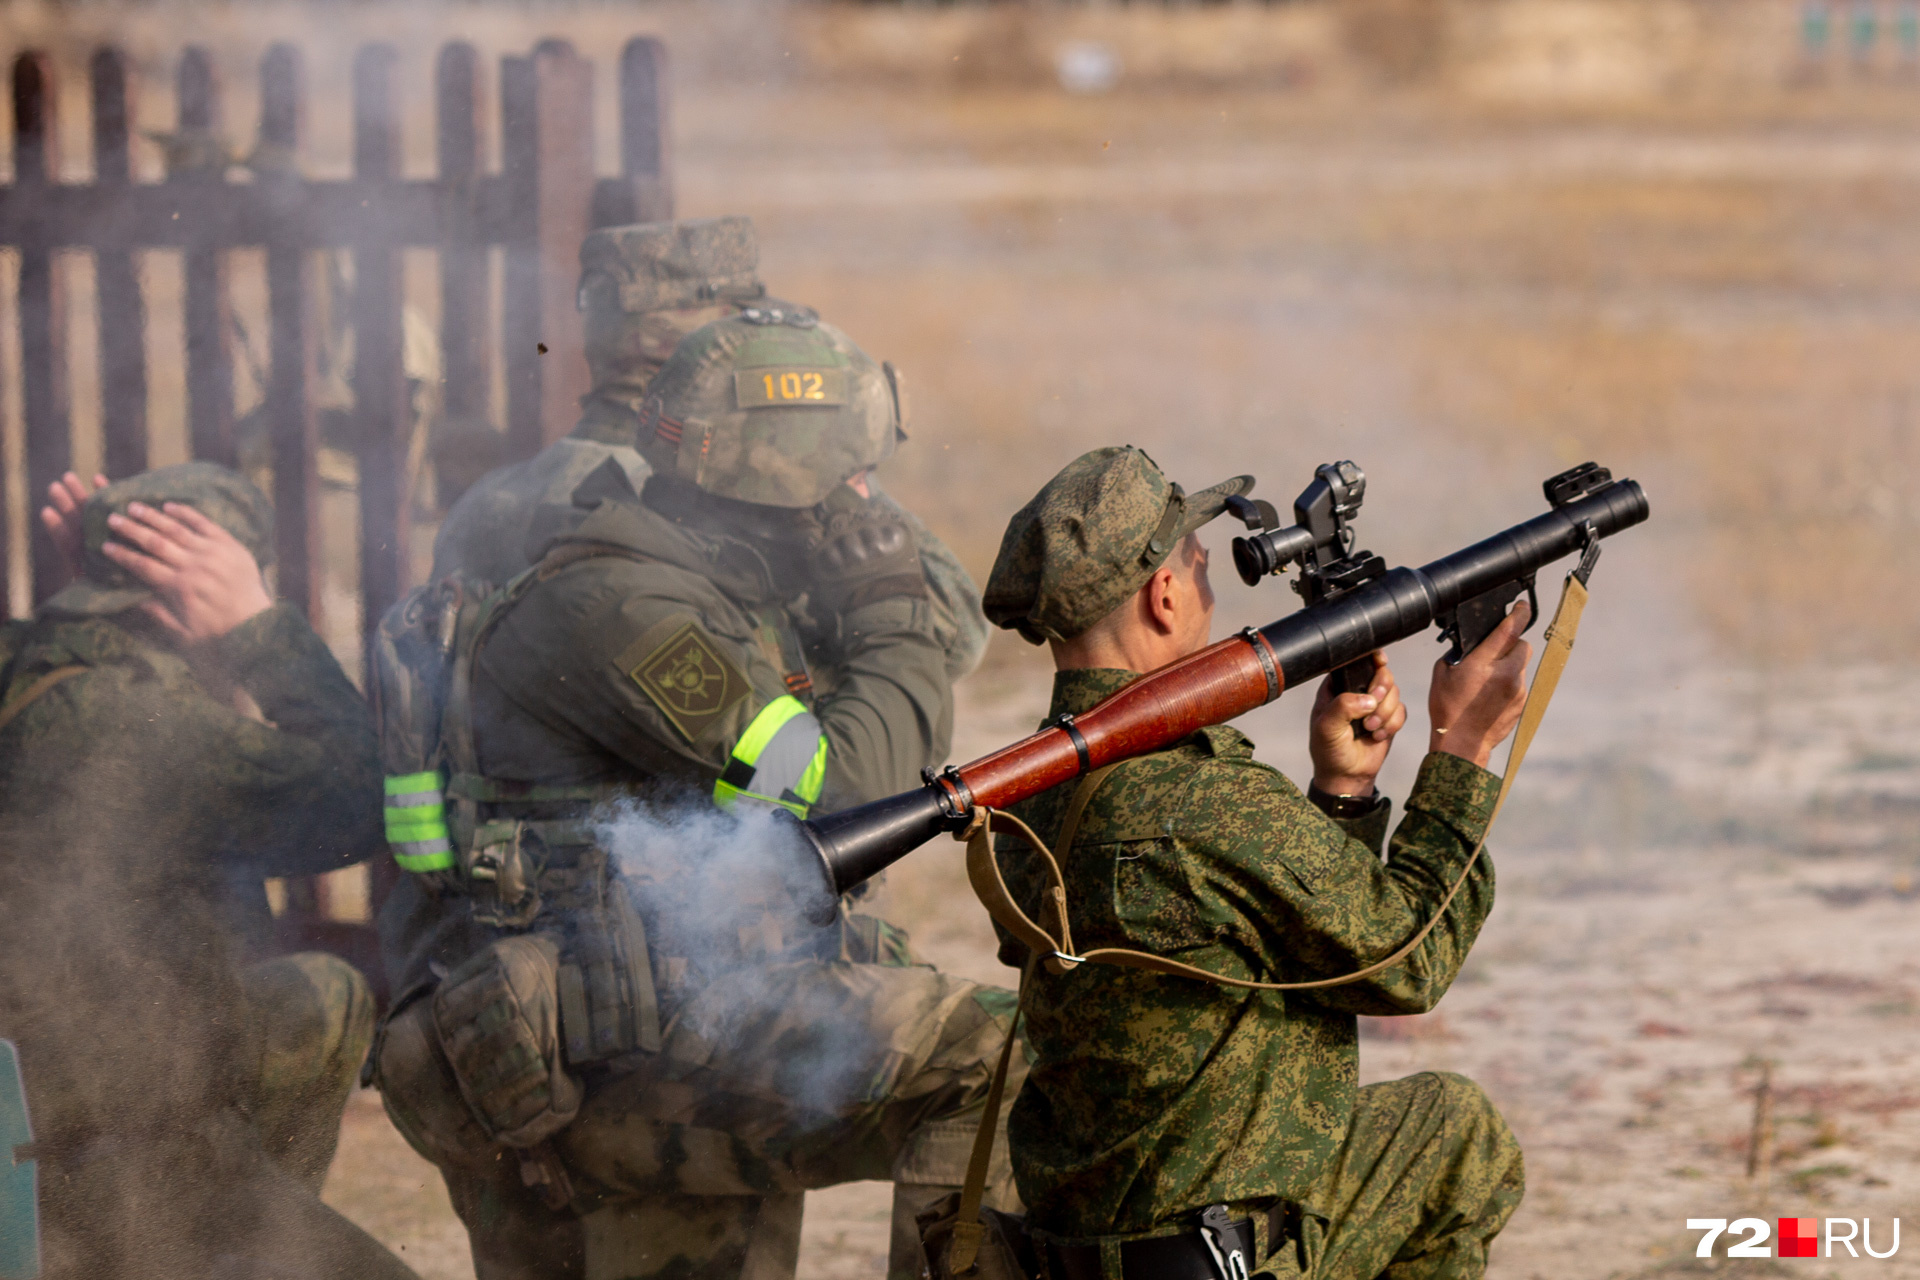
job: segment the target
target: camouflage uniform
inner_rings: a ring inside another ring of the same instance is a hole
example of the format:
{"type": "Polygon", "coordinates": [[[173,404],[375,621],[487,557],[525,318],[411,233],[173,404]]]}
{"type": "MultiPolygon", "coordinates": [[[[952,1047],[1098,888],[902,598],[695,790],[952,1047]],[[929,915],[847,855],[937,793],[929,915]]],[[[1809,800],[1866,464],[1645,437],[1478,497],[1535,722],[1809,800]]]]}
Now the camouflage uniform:
{"type": "MultiPolygon", "coordinates": [[[[527,567],[528,542],[542,508],[564,513],[578,484],[611,457],[639,490],[649,470],[634,442],[639,405],[649,382],[685,334],[751,304],[788,305],[767,300],[756,274],[758,252],[752,224],[743,216],[609,228],[592,232],[582,244],[580,294],[593,389],[582,401],[582,415],[570,435],[549,445],[533,458],[489,473],[459,498],[448,511],[434,542],[434,579],[461,571],[500,585],[527,567]]],[[[914,530],[930,592],[935,630],[946,653],[949,678],[957,680],[979,665],[989,634],[976,586],[953,552],[914,515],[878,491],[877,481],[869,481],[878,499],[914,530]]]]}
{"type": "MultiPolygon", "coordinates": [[[[490,631],[474,663],[472,710],[480,772],[504,786],[605,787],[668,814],[753,796],[796,809],[857,803],[913,786],[921,767],[944,758],[951,730],[951,688],[915,544],[902,534],[888,574],[861,580],[829,602],[808,550],[834,529],[860,534],[900,524],[840,482],[892,452],[899,422],[891,380],[841,334],[811,317],[768,307],[714,323],[689,336],[651,387],[638,416],[652,471],[643,502],[616,461],[595,470],[553,522],[538,572],[490,631]],[[805,738],[783,782],[744,745],[775,715],[805,738]],[[797,403],[749,403],[764,369],[820,373],[818,389],[795,382],[797,403]],[[834,674],[813,696],[795,682],[790,637],[834,674]]],[[[665,898],[688,872],[654,854],[616,864],[646,919],[649,971],[664,1032],[660,1050],[579,1061],[564,1012],[568,1074],[579,1079],[578,1111],[549,1140],[569,1179],[570,1203],[553,1209],[479,1129],[500,1133],[515,1099],[569,1092],[546,1064],[486,1096],[507,1098],[498,1117],[462,1102],[463,1041],[444,1002],[513,932],[480,922],[459,895],[410,876],[383,910],[382,927],[398,988],[442,986],[391,1022],[377,1059],[391,1114],[420,1150],[442,1165],[484,1277],[579,1276],[585,1280],[792,1273],[800,1191],[850,1180],[888,1178],[896,1182],[894,1277],[919,1275],[915,1212],[959,1183],[1012,996],[900,961],[892,930],[843,911],[830,927],[806,926],[786,902],[749,900],[673,912],[665,898]],[[826,1054],[839,1068],[796,1076],[795,1065],[826,1054]]],[[[588,847],[550,852],[541,892],[560,896],[607,852],[588,847]]],[[[779,847],[745,824],[736,836],[744,848],[779,847]]],[[[535,810],[492,806],[490,818],[535,810]]]]}
{"type": "MultiPolygon", "coordinates": [[[[1356,1016],[1424,1013],[1447,991],[1494,901],[1493,867],[1484,855],[1445,917],[1412,957],[1365,981],[1313,991],[1260,992],[1093,964],[1056,975],[1037,969],[1026,1021],[1034,1062],[1009,1124],[1015,1173],[1033,1225],[1055,1239],[1133,1238],[1189,1231],[1199,1210],[1215,1204],[1255,1219],[1260,1273],[1319,1278],[1480,1277],[1488,1243],[1515,1210],[1524,1187],[1520,1150],[1479,1088],[1458,1076],[1432,1075],[1358,1088],[1356,1016]],[[1286,1238],[1272,1238],[1265,1211],[1277,1201],[1290,1207],[1286,1238]]],[[[1432,915],[1488,822],[1499,779],[1462,758],[1436,753],[1425,759],[1384,863],[1389,802],[1342,822],[1329,818],[1277,771],[1256,762],[1248,738],[1222,725],[1120,766],[1094,794],[1063,865],[1075,947],[1142,949],[1237,979],[1294,983],[1352,973],[1399,946],[1432,915]]],[[[988,616],[1030,632],[1072,638],[1126,597],[1173,548],[1156,530],[1176,536],[1204,513],[1174,511],[1186,498],[1137,450],[1104,450],[1075,462],[1012,522],[988,588],[988,616]]],[[[1135,678],[1129,670],[1060,670],[1048,715],[1081,714],[1135,678]]],[[[1000,859],[1017,900],[1036,913],[1043,874],[1024,844],[1004,841],[1000,859]]],[[[1075,787],[1066,784],[1014,807],[1044,841],[1056,840],[1075,787]]],[[[1002,960],[1022,964],[1026,949],[1003,933],[1002,960]]]]}
{"type": "Polygon", "coordinates": [[[243,1263],[291,1276],[413,1274],[318,1198],[344,1105],[372,1035],[372,998],[361,975],[331,955],[296,955],[242,968],[225,887],[235,866],[252,876],[312,874],[352,864],[379,848],[378,761],[366,706],[319,639],[292,608],[275,605],[190,655],[131,607],[150,595],[102,555],[108,510],[177,499],[200,508],[265,559],[272,515],[259,491],[223,469],[189,463],[111,485],[85,503],[86,574],[13,632],[0,681],[0,702],[40,689],[0,731],[0,847],[13,856],[0,888],[0,1024],[17,1043],[37,1134],[50,1276],[203,1277],[243,1263]]]}

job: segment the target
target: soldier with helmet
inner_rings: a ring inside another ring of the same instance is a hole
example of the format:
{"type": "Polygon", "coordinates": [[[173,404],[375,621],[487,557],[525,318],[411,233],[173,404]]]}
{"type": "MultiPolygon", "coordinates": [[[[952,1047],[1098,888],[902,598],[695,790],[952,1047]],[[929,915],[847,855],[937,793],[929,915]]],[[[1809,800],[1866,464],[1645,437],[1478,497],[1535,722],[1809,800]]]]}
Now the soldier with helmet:
{"type": "MultiPolygon", "coordinates": [[[[688,332],[750,306],[796,312],[794,305],[770,298],[757,273],[758,247],[752,222],[741,216],[627,225],[594,230],[581,244],[579,296],[592,386],[575,427],[530,460],[491,471],[453,502],[434,541],[434,579],[462,571],[499,585],[528,566],[528,538],[537,510],[568,505],[575,487],[607,459],[614,459],[638,489],[649,470],[635,443],[636,416],[651,380],[688,332]]],[[[891,510],[912,533],[921,557],[937,636],[947,656],[948,677],[958,680],[979,665],[990,631],[979,604],[979,590],[953,553],[912,514],[869,482],[876,503],[891,510]]]]}
{"type": "Polygon", "coordinates": [[[923,548],[897,507],[874,498],[868,474],[902,439],[898,379],[807,309],[759,300],[688,335],[645,388],[632,440],[651,470],[639,488],[617,458],[601,463],[558,505],[535,512],[533,567],[484,600],[449,613],[453,665],[435,769],[389,777],[390,839],[411,873],[388,901],[381,923],[398,1000],[372,1059],[395,1123],[445,1174],[484,1277],[726,1276],[791,1273],[798,1239],[755,1219],[797,1207],[796,1192],[849,1180],[887,1178],[897,1185],[890,1276],[921,1273],[915,1214],[959,1184],[1013,996],[914,965],[876,963],[875,925],[842,909],[824,928],[775,896],[743,905],[761,848],[776,857],[764,814],[844,806],[900,791],[946,754],[953,713],[949,650],[937,634],[923,548]],[[695,855],[718,822],[727,863],[745,870],[737,897],[705,911],[672,911],[676,888],[713,870],[675,862],[695,855]],[[620,850],[620,813],[679,824],[686,839],[620,850]],[[835,1071],[796,1078],[796,1054],[831,1047],[835,1071]]]}

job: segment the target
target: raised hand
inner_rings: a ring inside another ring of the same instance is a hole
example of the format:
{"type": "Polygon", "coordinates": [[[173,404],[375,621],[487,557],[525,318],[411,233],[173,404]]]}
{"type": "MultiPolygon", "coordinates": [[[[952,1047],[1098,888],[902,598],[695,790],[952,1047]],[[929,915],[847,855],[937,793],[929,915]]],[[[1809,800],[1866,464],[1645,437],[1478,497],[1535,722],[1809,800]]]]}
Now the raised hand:
{"type": "Polygon", "coordinates": [[[1525,673],[1531,650],[1520,636],[1532,615],[1524,600],[1514,607],[1504,621],[1454,667],[1441,660],[1436,665],[1428,703],[1433,726],[1430,750],[1455,754],[1486,768],[1494,748],[1510,734],[1518,722],[1526,699],[1525,673]]]}
{"type": "Polygon", "coordinates": [[[260,568],[250,551],[228,531],[189,505],[168,502],[161,511],[137,502],[129,505],[126,515],[112,514],[108,522],[114,537],[105,544],[104,553],[160,597],[142,607],[154,619],[188,645],[218,638],[272,605],[260,568]]]}
{"type": "Polygon", "coordinates": [[[109,482],[103,474],[95,474],[91,486],[70,470],[48,487],[48,505],[40,509],[39,518],[72,577],[82,573],[84,532],[80,518],[81,507],[92,490],[105,487],[109,482]]]}

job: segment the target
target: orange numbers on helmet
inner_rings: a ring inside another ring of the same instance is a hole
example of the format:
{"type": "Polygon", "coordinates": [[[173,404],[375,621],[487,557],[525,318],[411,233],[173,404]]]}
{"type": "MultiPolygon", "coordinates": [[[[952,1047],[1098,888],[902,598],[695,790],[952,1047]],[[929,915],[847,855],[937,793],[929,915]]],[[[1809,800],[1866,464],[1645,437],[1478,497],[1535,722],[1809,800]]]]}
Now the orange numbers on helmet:
{"type": "Polygon", "coordinates": [[[762,374],[766,401],[795,401],[799,400],[824,401],[827,397],[822,373],[815,371],[788,371],[777,374],[771,373],[762,374]]]}

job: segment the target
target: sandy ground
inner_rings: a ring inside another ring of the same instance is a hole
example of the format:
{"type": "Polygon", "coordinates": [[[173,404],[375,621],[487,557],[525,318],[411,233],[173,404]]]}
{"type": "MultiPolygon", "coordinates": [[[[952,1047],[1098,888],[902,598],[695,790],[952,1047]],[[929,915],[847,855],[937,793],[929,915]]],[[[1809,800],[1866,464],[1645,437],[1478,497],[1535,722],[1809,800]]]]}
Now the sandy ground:
{"type": "MultiPolygon", "coordinates": [[[[1783,690],[1764,707],[1735,678],[1695,679],[1665,693],[1652,713],[1695,725],[1623,755],[1640,713],[1624,713],[1576,667],[1496,849],[1500,902],[1460,980],[1434,1015],[1363,1022],[1362,1076],[1370,1082],[1428,1069],[1464,1072],[1486,1087],[1518,1134],[1528,1157],[1529,1197],[1494,1253],[1495,1280],[1579,1280],[1693,1273],[1691,1217],[1845,1217],[1872,1220],[1875,1248],[1887,1248],[1892,1218],[1920,1222],[1920,1086],[1920,963],[1910,942],[1920,901],[1920,681],[1872,670],[1783,690]],[[1757,1087],[1764,1069],[1772,1073],[1774,1152],[1764,1178],[1746,1177],[1757,1087]]],[[[352,1105],[328,1197],[434,1280],[470,1275],[464,1242],[433,1171],[409,1153],[366,1093],[352,1105]]],[[[892,872],[880,909],[913,925],[924,954],[944,967],[999,982],[983,916],[967,898],[956,850],[935,845],[892,872]]],[[[800,1275],[810,1280],[878,1275],[884,1261],[887,1186],[856,1184],[810,1197],[800,1275]]],[[[1009,735],[1039,711],[1045,684],[1028,676],[987,685],[991,703],[969,703],[962,753],[1009,735]]],[[[1920,1275],[1910,1243],[1892,1260],[1805,1264],[1808,1275],[1920,1275]]]]}
{"type": "MultiPolygon", "coordinates": [[[[1325,457],[1359,456],[1374,476],[1364,537],[1391,560],[1416,562],[1538,510],[1537,478],[1593,455],[1648,482],[1659,524],[1607,554],[1575,667],[1495,849],[1501,901],[1464,975],[1435,1015],[1366,1024],[1361,1055],[1367,1080],[1438,1068],[1471,1074],[1495,1097],[1529,1153],[1530,1196],[1494,1253],[1495,1280],[1739,1274],[1740,1263],[1694,1260],[1688,1217],[1869,1217],[1880,1249],[1893,1216],[1920,1210],[1920,962],[1911,945],[1920,866],[1920,684],[1911,676],[1920,449],[1913,425],[1920,133],[1896,118],[1434,119],[1405,104],[1353,119],[1261,101],[885,97],[744,90],[698,97],[681,113],[683,211],[753,213],[775,291],[809,300],[912,372],[919,424],[888,480],[983,570],[1007,512],[1081,448],[1131,438],[1196,483],[1264,466],[1262,493],[1284,500],[1325,457]],[[1775,1140],[1764,1178],[1746,1178],[1757,1084],[1771,1071],[1775,1140]]],[[[363,1095],[352,1106],[328,1197],[436,1280],[472,1274],[442,1190],[363,1095]]],[[[894,872],[881,904],[943,968],[1004,982],[953,850],[934,848],[894,872]]],[[[957,758],[969,759],[1028,730],[1046,702],[1041,657],[1009,639],[962,688],[957,758]]],[[[800,1273],[809,1280],[878,1275],[885,1246],[886,1187],[864,1183],[811,1197],[800,1273]]],[[[1301,698],[1247,718],[1266,759],[1297,771],[1301,698]]],[[[1805,1275],[1920,1275],[1920,1243],[1891,1260],[1757,1264],[1805,1275]]],[[[1221,629],[1284,613],[1291,597],[1223,584],[1221,629]]],[[[1410,644],[1396,660],[1417,701],[1432,651],[1410,644]]],[[[1418,749],[1410,742],[1383,781],[1403,796],[1418,749]]]]}

